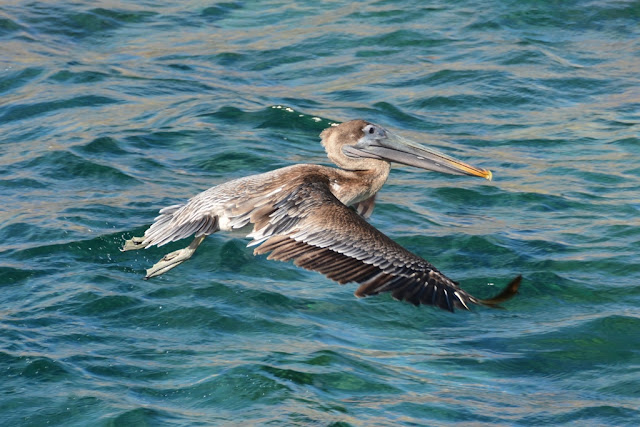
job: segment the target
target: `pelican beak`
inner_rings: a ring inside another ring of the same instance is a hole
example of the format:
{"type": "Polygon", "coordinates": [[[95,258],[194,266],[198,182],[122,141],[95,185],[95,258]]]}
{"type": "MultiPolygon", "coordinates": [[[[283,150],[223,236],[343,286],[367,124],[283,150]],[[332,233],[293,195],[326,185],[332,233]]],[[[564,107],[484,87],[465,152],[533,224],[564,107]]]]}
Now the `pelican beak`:
{"type": "Polygon", "coordinates": [[[433,171],[458,175],[476,176],[491,180],[492,176],[491,171],[473,166],[433,149],[424,146],[388,131],[384,129],[384,137],[372,141],[360,142],[354,145],[343,145],[343,153],[350,157],[371,158],[389,161],[433,171]]]}

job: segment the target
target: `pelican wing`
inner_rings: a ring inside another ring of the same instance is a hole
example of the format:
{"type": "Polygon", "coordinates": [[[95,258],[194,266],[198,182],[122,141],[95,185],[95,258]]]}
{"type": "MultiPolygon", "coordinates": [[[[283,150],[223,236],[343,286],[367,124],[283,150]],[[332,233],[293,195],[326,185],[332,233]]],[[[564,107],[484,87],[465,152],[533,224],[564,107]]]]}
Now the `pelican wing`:
{"type": "Polygon", "coordinates": [[[209,235],[221,229],[242,228],[251,219],[237,214],[252,211],[257,211],[265,205],[274,204],[283,186],[277,183],[278,174],[271,173],[237,179],[211,188],[198,194],[182,205],[173,205],[160,210],[158,215],[139,243],[131,248],[138,249],[155,245],[159,246],[195,235],[197,237],[209,235]]]}
{"type": "Polygon", "coordinates": [[[219,230],[218,216],[203,207],[202,198],[202,193],[192,199],[186,205],[174,205],[160,210],[151,227],[146,231],[141,243],[141,247],[148,247],[153,245],[162,246],[168,243],[188,237],[195,234],[198,237],[211,234],[219,230]]]}
{"type": "Polygon", "coordinates": [[[357,203],[353,206],[357,213],[364,218],[367,219],[372,215],[375,205],[375,200],[376,194],[363,201],[357,203]]]}
{"type": "Polygon", "coordinates": [[[469,309],[469,303],[493,306],[513,296],[517,290],[521,278],[516,278],[497,297],[487,300],[481,300],[472,296],[422,258],[408,251],[369,224],[356,212],[343,205],[329,190],[328,182],[316,181],[306,181],[292,191],[286,191],[274,205],[264,205],[258,209],[243,212],[236,219],[241,222],[249,221],[254,223],[254,231],[248,236],[254,238],[249,246],[258,245],[253,254],[270,253],[268,258],[283,261],[293,261],[295,265],[319,272],[341,284],[352,282],[361,283],[354,295],[362,297],[390,291],[395,299],[407,301],[415,305],[428,304],[452,311],[456,308],[469,309]]]}

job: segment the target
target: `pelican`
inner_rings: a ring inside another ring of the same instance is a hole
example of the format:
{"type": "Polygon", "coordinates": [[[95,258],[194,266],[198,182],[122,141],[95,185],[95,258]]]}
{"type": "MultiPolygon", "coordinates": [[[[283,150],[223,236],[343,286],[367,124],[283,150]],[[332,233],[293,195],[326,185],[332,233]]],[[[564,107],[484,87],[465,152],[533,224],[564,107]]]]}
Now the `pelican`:
{"type": "Polygon", "coordinates": [[[206,236],[221,230],[239,229],[252,224],[253,228],[247,237],[252,239],[248,246],[255,246],[254,255],[270,253],[268,259],[293,262],[296,266],[316,271],[341,284],[352,282],[360,283],[354,295],[360,298],[389,291],[395,299],[418,305],[432,305],[451,311],[457,308],[469,310],[470,304],[494,307],[516,294],[521,280],[520,275],[511,281],[499,294],[489,299],[479,299],[466,292],[427,261],[402,247],[367,222],[374,208],[376,195],[388,178],[391,162],[439,172],[480,177],[491,180],[492,172],[478,168],[397,135],[379,125],[362,120],[352,120],[324,130],[320,136],[328,157],[338,168],[309,164],[297,164],[261,174],[236,179],[211,188],[193,197],[184,204],[163,208],[142,237],[135,237],[125,242],[123,251],[159,246],[192,236],[193,240],[187,247],[167,254],[146,272],[145,280],[163,274],[190,258],[206,236]]]}

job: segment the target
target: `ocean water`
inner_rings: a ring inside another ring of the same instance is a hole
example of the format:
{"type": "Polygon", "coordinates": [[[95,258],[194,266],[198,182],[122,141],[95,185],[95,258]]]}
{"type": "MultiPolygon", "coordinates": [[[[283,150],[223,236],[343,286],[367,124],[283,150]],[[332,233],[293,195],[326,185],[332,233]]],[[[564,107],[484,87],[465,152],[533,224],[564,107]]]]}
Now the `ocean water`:
{"type": "Polygon", "coordinates": [[[34,2],[17,0],[0,4],[0,426],[408,425],[639,425],[640,413],[640,2],[636,1],[277,1],[62,1],[34,2]],[[493,172],[493,182],[396,167],[379,196],[371,223],[402,245],[427,259],[477,297],[489,296],[517,274],[524,275],[520,293],[500,310],[483,308],[453,313],[394,301],[389,295],[355,299],[355,284],[340,286],[318,274],[253,256],[242,233],[211,235],[191,260],[158,279],[143,281],[144,270],[186,241],[138,252],[119,252],[124,239],[142,233],[160,210],[227,180],[302,162],[329,164],[317,137],[325,126],[354,118],[365,118],[493,172]]]}

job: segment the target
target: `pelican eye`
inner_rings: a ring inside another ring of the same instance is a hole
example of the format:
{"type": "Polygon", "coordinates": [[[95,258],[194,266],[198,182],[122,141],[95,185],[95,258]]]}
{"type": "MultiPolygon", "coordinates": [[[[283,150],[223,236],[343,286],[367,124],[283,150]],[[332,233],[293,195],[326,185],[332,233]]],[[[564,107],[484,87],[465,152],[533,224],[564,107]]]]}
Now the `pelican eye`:
{"type": "Polygon", "coordinates": [[[369,130],[369,134],[371,134],[375,133],[375,129],[372,127],[370,127],[369,130]]]}

